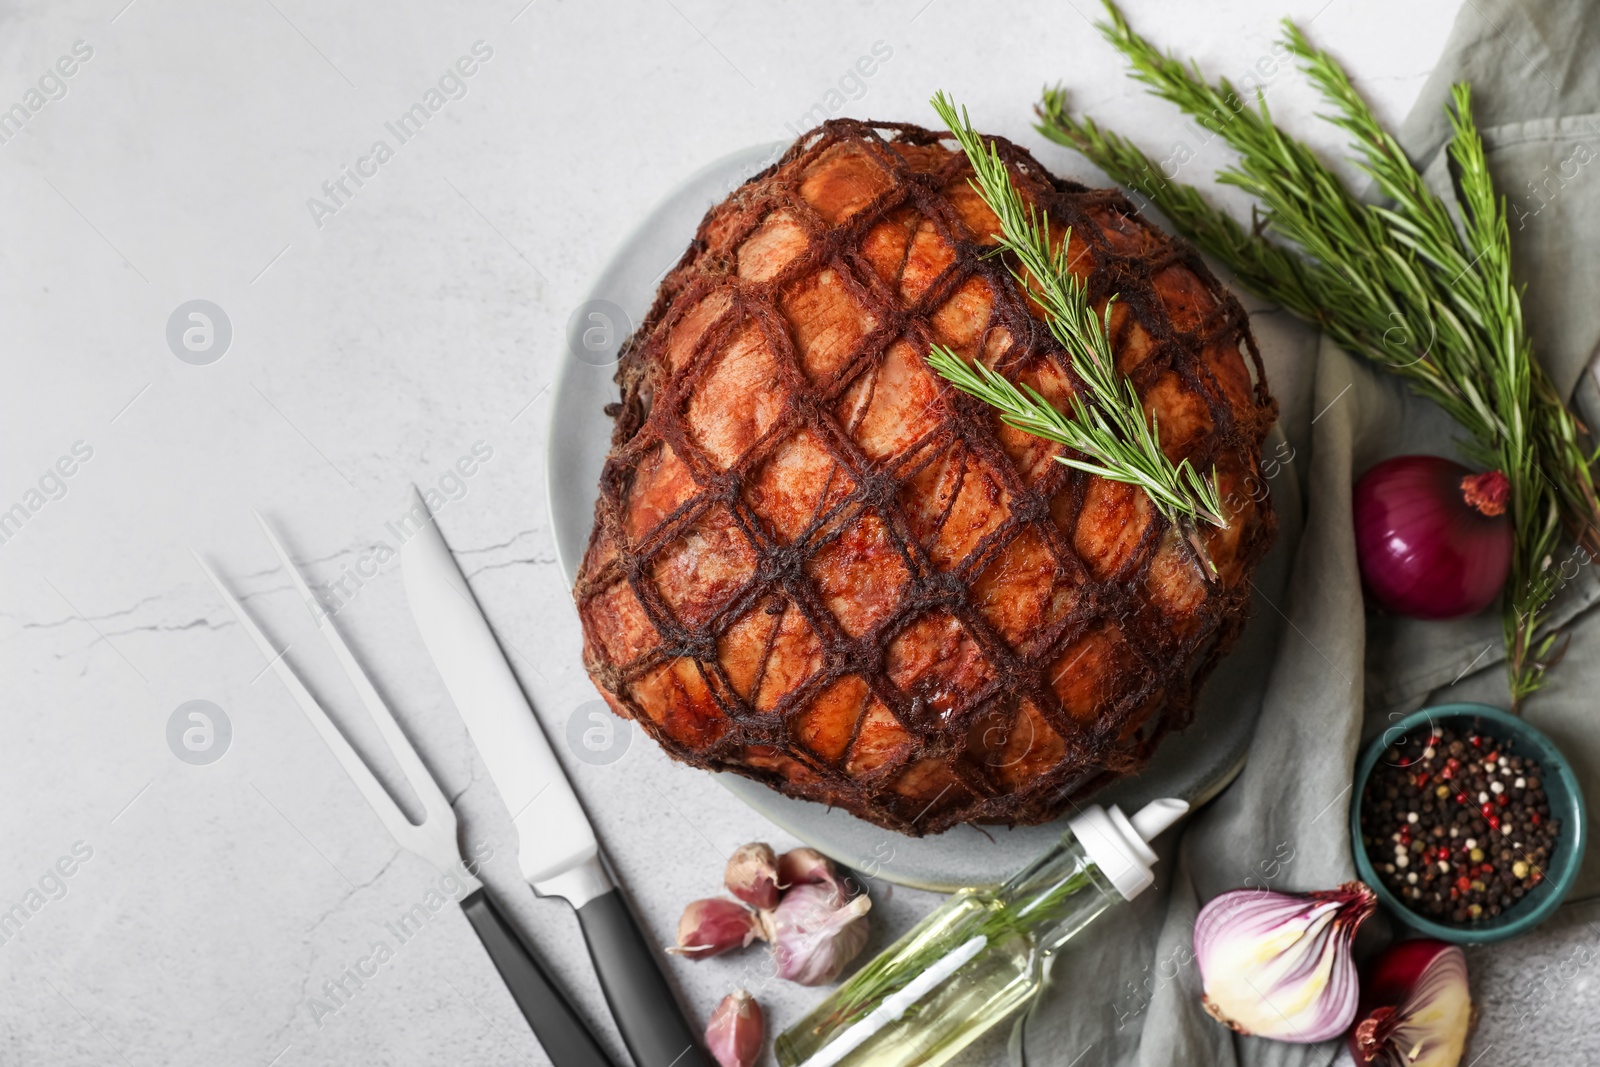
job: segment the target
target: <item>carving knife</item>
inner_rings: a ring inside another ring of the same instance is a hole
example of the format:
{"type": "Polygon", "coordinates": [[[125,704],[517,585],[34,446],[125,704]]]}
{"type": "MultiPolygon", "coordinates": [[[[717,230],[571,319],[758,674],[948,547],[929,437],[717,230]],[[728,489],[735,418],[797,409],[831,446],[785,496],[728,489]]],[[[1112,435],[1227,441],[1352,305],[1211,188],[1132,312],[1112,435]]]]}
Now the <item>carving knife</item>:
{"type": "Polygon", "coordinates": [[[417,530],[402,547],[402,572],[412,614],[434,662],[512,816],[517,835],[517,855],[521,873],[538,895],[562,897],[575,908],[604,995],[636,1067],[710,1067],[666,980],[661,964],[608,873],[592,828],[499,645],[425,504],[413,489],[412,517],[417,530]]]}

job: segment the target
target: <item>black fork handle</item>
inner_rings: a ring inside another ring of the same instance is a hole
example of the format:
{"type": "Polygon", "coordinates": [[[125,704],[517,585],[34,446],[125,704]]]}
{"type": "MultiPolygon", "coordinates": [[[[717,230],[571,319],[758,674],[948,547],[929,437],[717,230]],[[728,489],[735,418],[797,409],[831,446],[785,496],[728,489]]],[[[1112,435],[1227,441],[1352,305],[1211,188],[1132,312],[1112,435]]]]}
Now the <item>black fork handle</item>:
{"type": "Polygon", "coordinates": [[[481,887],[461,900],[461,906],[543,1049],[556,1067],[614,1067],[583,1020],[579,1017],[565,996],[545,972],[532,951],[505,921],[481,887]]]}

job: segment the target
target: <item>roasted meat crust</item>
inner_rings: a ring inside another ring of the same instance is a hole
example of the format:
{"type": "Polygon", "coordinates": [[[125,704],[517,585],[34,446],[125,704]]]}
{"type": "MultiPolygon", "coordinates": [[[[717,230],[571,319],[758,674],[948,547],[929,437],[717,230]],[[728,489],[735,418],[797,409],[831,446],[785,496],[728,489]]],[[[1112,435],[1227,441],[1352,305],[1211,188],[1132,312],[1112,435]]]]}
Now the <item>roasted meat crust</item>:
{"type": "Polygon", "coordinates": [[[943,343],[1062,404],[1080,382],[990,239],[997,222],[968,185],[969,167],[945,137],[912,125],[834,120],[801,138],[780,160],[712,209],[621,357],[612,451],[604,468],[593,533],[573,592],[583,624],[585,666],[615,712],[635,720],[672,756],[704,768],[735,772],[913,836],[963,822],[1034,823],[1057,817],[1072,801],[1141,766],[1165,733],[1188,724],[1198,685],[1244,626],[1252,576],[1277,525],[1258,468],[1262,440],[1277,416],[1245,314],[1192,249],[1146,224],[1122,195],[1053,178],[1025,150],[995,139],[1023,195],[1047,214],[1099,309],[1111,303],[1114,352],[1157,422],[1165,450],[1216,472],[1230,525],[1202,534],[1221,579],[1208,583],[1190,551],[1137,490],[1054,463],[1055,446],[1002,426],[989,408],[950,389],[923,364],[931,342],[943,343]]]}

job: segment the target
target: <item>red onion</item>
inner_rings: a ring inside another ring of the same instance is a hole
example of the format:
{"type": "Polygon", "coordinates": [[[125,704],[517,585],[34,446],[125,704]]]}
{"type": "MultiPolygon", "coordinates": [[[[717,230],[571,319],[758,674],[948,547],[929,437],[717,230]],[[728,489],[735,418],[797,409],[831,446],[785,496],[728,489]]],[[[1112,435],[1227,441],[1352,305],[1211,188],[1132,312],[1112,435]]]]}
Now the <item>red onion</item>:
{"type": "Polygon", "coordinates": [[[1478,475],[1445,458],[1416,455],[1391,458],[1373,467],[1357,482],[1354,494],[1354,521],[1358,559],[1363,582],[1375,602],[1391,612],[1426,619],[1447,619],[1476,613],[1491,605],[1505,584],[1511,561],[1513,530],[1505,511],[1511,485],[1499,470],[1478,475]]]}
{"type": "Polygon", "coordinates": [[[1217,896],[1202,909],[1195,924],[1194,945],[1204,991],[1203,1004],[1208,1013],[1238,1032],[1298,1043],[1314,1043],[1338,1036],[1348,1028],[1357,1010],[1358,982],[1350,947],[1357,927],[1375,911],[1376,896],[1366,884],[1353,880],[1331,891],[1294,894],[1244,888],[1217,896]]]}
{"type": "Polygon", "coordinates": [[[1474,1013],[1470,998],[1465,957],[1460,947],[1429,938],[1397,942],[1377,960],[1363,992],[1359,1019],[1348,1040],[1356,1065],[1390,1067],[1458,1067],[1474,1013]]]}

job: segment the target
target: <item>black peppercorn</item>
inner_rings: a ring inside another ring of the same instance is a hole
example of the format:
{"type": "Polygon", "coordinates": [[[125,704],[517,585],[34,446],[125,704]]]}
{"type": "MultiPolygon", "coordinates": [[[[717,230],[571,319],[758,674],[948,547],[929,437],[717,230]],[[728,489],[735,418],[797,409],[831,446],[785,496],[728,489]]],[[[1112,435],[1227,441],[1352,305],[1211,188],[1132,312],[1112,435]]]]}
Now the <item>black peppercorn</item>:
{"type": "Polygon", "coordinates": [[[1540,882],[1561,828],[1541,787],[1537,763],[1509,751],[1510,742],[1449,726],[1418,729],[1386,753],[1387,759],[1374,768],[1363,794],[1360,817],[1362,843],[1386,887],[1422,912],[1463,925],[1502,914],[1540,882]]]}

